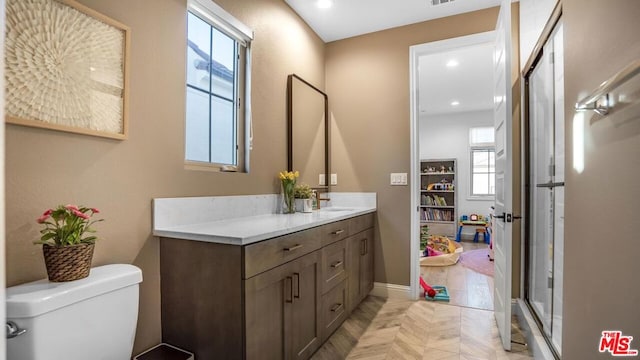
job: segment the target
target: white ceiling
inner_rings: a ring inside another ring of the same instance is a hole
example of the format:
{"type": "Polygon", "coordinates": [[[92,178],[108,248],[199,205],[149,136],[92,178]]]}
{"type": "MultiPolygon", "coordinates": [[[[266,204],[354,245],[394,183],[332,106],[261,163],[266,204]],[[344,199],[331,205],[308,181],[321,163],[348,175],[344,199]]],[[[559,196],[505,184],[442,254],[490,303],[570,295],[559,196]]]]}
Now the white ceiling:
{"type": "Polygon", "coordinates": [[[422,56],[419,60],[419,99],[420,115],[440,114],[458,112],[488,110],[493,108],[493,69],[492,50],[494,46],[490,43],[470,46],[450,51],[422,56]],[[458,61],[458,66],[448,67],[445,65],[452,60],[458,61]],[[454,101],[458,101],[460,105],[454,106],[450,104],[454,101]]]}
{"type": "MultiPolygon", "coordinates": [[[[499,0],[455,0],[434,6],[431,0],[333,0],[333,7],[326,9],[317,8],[317,0],[283,0],[326,42],[333,41],[400,26],[501,5],[499,0]]],[[[424,56],[419,61],[419,98],[420,116],[428,115],[493,109],[492,73],[492,48],[490,44],[462,48],[446,52],[424,56]],[[460,63],[455,67],[447,67],[445,63],[454,58],[460,63]],[[460,105],[452,106],[451,101],[458,101],[460,105]]]]}
{"type": "Polygon", "coordinates": [[[284,0],[325,42],[333,41],[400,26],[463,13],[500,5],[500,0],[458,0],[434,6],[431,0],[333,0],[333,7],[326,9],[320,9],[316,6],[317,0],[284,0]]]}

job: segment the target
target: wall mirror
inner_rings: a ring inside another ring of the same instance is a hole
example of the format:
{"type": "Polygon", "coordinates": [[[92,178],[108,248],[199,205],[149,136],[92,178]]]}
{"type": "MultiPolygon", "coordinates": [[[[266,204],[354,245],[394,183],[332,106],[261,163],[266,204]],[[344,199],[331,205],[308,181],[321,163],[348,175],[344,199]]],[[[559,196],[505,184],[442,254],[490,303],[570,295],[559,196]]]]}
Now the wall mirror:
{"type": "Polygon", "coordinates": [[[305,183],[314,188],[328,190],[329,159],[328,154],[329,137],[328,126],[328,98],[325,93],[295,74],[290,74],[287,79],[288,155],[288,167],[290,171],[297,170],[301,173],[297,183],[305,183]],[[321,184],[319,180],[320,175],[324,175],[325,183],[321,184]]]}

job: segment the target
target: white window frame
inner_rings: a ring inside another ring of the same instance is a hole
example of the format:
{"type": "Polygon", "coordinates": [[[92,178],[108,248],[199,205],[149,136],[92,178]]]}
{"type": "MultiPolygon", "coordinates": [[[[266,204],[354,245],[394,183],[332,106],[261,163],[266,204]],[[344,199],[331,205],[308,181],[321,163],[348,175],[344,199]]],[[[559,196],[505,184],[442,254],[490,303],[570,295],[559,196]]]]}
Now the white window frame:
{"type": "MultiPolygon", "coordinates": [[[[491,201],[495,200],[495,194],[474,194],[473,183],[474,173],[474,169],[473,156],[475,151],[493,151],[494,155],[494,162],[495,160],[495,142],[491,142],[473,143],[472,136],[474,129],[481,128],[489,128],[494,129],[490,126],[484,126],[482,127],[473,127],[469,129],[469,179],[468,183],[469,187],[469,193],[468,200],[476,200],[491,201]]],[[[495,169],[495,163],[494,166],[495,169]]],[[[495,171],[494,174],[495,177],[495,171]]]]}
{"type": "MultiPolygon", "coordinates": [[[[243,73],[234,74],[234,81],[244,80],[244,90],[238,96],[244,117],[237,116],[235,120],[237,124],[237,165],[235,169],[224,164],[210,162],[186,160],[186,108],[185,112],[185,168],[192,170],[205,170],[212,171],[229,170],[248,173],[250,169],[250,154],[253,138],[251,108],[251,43],[254,37],[252,30],[212,1],[208,0],[188,0],[186,16],[190,11],[213,27],[227,35],[245,48],[245,58],[238,62],[243,65],[243,73]]],[[[185,98],[187,86],[185,81],[185,98]]],[[[185,69],[185,80],[186,78],[186,67],[185,69]]]]}

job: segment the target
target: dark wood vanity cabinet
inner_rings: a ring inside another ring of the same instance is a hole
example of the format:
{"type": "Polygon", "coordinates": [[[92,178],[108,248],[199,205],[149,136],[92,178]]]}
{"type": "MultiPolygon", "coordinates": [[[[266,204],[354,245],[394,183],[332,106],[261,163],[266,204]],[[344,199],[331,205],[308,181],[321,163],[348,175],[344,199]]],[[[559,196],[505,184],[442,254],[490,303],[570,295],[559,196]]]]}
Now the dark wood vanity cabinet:
{"type": "Polygon", "coordinates": [[[318,280],[320,268],[320,252],[316,251],[302,257],[253,277],[245,281],[245,289],[246,359],[307,359],[319,346],[321,342],[321,321],[318,315],[320,307],[320,284],[318,280]]]}
{"type": "Polygon", "coordinates": [[[350,263],[349,270],[349,277],[348,300],[349,312],[353,310],[367,295],[373,289],[373,239],[374,233],[372,228],[362,231],[348,238],[348,255],[350,263]]]}
{"type": "Polygon", "coordinates": [[[162,337],[165,342],[193,352],[198,359],[308,359],[346,318],[351,310],[368,294],[373,284],[373,214],[367,214],[260,242],[242,246],[166,238],[161,238],[161,291],[162,337]]]}

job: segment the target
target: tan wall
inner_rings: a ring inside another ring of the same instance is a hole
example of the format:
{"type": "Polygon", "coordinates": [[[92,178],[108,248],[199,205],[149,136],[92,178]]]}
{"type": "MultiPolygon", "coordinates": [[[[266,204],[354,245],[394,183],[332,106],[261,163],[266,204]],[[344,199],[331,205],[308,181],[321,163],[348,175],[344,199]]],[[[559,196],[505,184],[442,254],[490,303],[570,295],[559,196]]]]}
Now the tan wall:
{"type": "Polygon", "coordinates": [[[585,165],[582,174],[573,169],[573,138],[574,104],[605,80],[632,61],[640,58],[640,42],[637,37],[640,32],[640,3],[635,0],[619,0],[614,3],[592,0],[563,0],[565,67],[566,171],[564,273],[563,359],[611,359],[611,354],[598,354],[599,339],[603,330],[621,330],[623,334],[633,336],[632,348],[640,349],[640,292],[638,277],[640,270],[640,236],[637,227],[640,210],[640,187],[637,182],[640,175],[640,122],[638,105],[634,110],[635,115],[617,117],[612,116],[599,120],[590,112],[585,114],[585,165]]]}
{"type": "Polygon", "coordinates": [[[338,191],[373,191],[378,193],[378,218],[379,232],[376,238],[375,282],[409,285],[410,267],[410,186],[389,186],[389,172],[410,172],[409,46],[494,30],[497,17],[497,8],[493,8],[378,32],[326,44],[326,65],[327,87],[332,124],[331,141],[331,171],[338,174],[338,184],[334,189],[338,191]]]}
{"type": "Polygon", "coordinates": [[[81,2],[131,27],[130,138],[124,142],[39,129],[8,125],[6,142],[7,224],[7,282],[9,286],[46,277],[40,247],[32,244],[39,234],[35,220],[44,210],[57,204],[78,203],[99,208],[106,221],[96,226],[102,239],[97,244],[93,266],[111,263],[133,263],[143,269],[136,352],[160,342],[159,240],[151,236],[151,199],[157,197],[274,193],[280,191],[274,175],[286,167],[286,75],[296,73],[319,87],[324,88],[324,44],[283,1],[275,0],[217,0],[220,5],[255,31],[253,47],[253,114],[255,138],[251,174],[234,174],[184,170],[185,56],[185,18],[186,0],[83,0],[81,2]]]}

